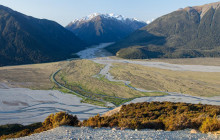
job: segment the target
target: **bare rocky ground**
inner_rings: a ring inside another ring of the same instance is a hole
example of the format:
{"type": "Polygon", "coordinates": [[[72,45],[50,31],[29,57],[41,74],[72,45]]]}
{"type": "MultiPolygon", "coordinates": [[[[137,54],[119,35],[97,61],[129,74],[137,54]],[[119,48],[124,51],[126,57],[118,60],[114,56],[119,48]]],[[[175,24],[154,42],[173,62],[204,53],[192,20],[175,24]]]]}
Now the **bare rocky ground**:
{"type": "Polygon", "coordinates": [[[64,111],[77,116],[81,120],[87,119],[97,114],[97,113],[102,114],[110,110],[107,108],[97,106],[80,102],[82,99],[74,95],[62,93],[62,92],[54,90],[32,90],[24,88],[0,88],[0,125],[17,123],[26,125],[37,122],[43,122],[47,116],[48,116],[52,113],[56,113],[62,111],[64,111]]]}
{"type": "Polygon", "coordinates": [[[100,140],[107,140],[111,139],[116,140],[129,140],[133,139],[140,140],[216,140],[220,138],[214,135],[203,134],[199,133],[193,134],[190,133],[190,130],[173,131],[149,130],[151,129],[137,130],[139,131],[132,130],[126,129],[128,130],[116,130],[109,128],[101,128],[95,129],[83,127],[79,128],[75,127],[63,126],[48,131],[37,134],[34,134],[30,136],[17,139],[18,140],[55,140],[59,139],[66,140],[87,140],[91,139],[100,140]]]}

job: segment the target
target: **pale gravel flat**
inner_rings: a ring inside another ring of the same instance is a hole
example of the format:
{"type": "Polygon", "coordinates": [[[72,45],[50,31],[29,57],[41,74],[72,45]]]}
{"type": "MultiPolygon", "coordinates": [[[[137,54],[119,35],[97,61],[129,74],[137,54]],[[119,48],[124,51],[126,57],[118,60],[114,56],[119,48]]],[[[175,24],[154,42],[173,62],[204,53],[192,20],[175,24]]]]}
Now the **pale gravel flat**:
{"type": "Polygon", "coordinates": [[[155,62],[141,61],[117,59],[113,59],[109,57],[104,57],[102,58],[98,58],[90,59],[97,63],[102,64],[106,64],[120,63],[135,64],[144,66],[157,68],[170,70],[177,71],[187,71],[204,72],[220,72],[220,66],[214,66],[196,65],[189,65],[171,64],[163,62],[155,62]]]}
{"type": "Polygon", "coordinates": [[[112,54],[103,49],[106,47],[114,43],[110,42],[112,43],[110,43],[102,43],[98,45],[95,45],[79,52],[77,54],[80,58],[85,59],[90,59],[100,57],[112,56],[112,54]]]}
{"type": "Polygon", "coordinates": [[[43,122],[47,116],[48,116],[52,113],[56,113],[60,111],[65,111],[71,114],[76,115],[81,120],[87,119],[92,116],[96,115],[98,113],[102,114],[110,110],[110,109],[85,103],[81,103],[81,98],[71,94],[66,94],[59,91],[53,90],[32,90],[24,88],[15,88],[1,89],[0,87],[0,125],[7,124],[17,123],[22,124],[29,124],[37,122],[43,122]]]}
{"type": "Polygon", "coordinates": [[[214,135],[210,135],[199,133],[195,134],[191,134],[190,130],[172,131],[159,131],[147,129],[141,130],[136,131],[127,129],[128,130],[117,130],[113,131],[112,129],[108,128],[101,128],[95,129],[83,127],[79,128],[75,127],[63,126],[48,131],[37,134],[33,134],[33,135],[21,138],[16,139],[19,140],[56,140],[60,139],[65,140],[90,140],[88,139],[97,140],[134,140],[132,139],[141,140],[216,140],[220,138],[214,135]]]}
{"type": "Polygon", "coordinates": [[[132,103],[147,102],[157,101],[160,102],[168,101],[171,102],[181,102],[195,104],[199,104],[199,103],[203,104],[216,105],[220,105],[220,96],[210,97],[199,97],[193,96],[182,94],[173,93],[173,94],[166,95],[162,96],[146,97],[143,97],[137,98],[129,102],[125,103],[126,104],[132,103]]]}

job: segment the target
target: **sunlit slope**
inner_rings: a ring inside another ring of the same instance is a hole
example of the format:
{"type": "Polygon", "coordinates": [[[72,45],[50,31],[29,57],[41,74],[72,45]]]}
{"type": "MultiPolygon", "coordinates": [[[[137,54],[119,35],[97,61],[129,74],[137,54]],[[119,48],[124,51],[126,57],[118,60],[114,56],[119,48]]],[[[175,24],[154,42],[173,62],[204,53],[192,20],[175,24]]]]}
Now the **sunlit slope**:
{"type": "Polygon", "coordinates": [[[138,59],[147,58],[177,58],[200,57],[220,57],[220,2],[194,7],[189,7],[175,11],[169,14],[163,16],[157,19],[150,24],[138,30],[126,38],[107,48],[110,51],[114,53],[118,56],[124,58],[140,58],[138,59]]]}

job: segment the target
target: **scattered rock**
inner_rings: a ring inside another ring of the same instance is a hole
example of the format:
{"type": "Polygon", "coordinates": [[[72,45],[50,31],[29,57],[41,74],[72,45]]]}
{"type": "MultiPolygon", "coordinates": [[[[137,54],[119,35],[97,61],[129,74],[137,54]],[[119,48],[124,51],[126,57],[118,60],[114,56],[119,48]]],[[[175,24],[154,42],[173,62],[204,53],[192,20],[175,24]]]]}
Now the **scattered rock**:
{"type": "Polygon", "coordinates": [[[191,134],[195,134],[199,132],[198,131],[194,129],[193,128],[190,132],[191,134]]]}
{"type": "Polygon", "coordinates": [[[26,137],[22,137],[22,138],[17,140],[26,140],[53,139],[61,139],[72,140],[70,139],[78,140],[82,140],[86,139],[89,140],[93,139],[97,140],[102,139],[104,140],[111,139],[119,140],[117,139],[138,139],[143,140],[141,139],[154,140],[160,139],[163,140],[175,140],[182,139],[186,140],[190,139],[195,140],[220,140],[218,135],[214,135],[212,132],[211,135],[209,135],[200,133],[194,134],[194,135],[190,133],[191,131],[190,129],[186,130],[174,131],[165,131],[159,132],[155,130],[150,130],[146,129],[146,130],[137,131],[129,129],[126,129],[126,131],[114,131],[118,129],[118,128],[107,129],[107,128],[94,129],[90,128],[85,128],[75,127],[64,126],[53,129],[54,130],[44,132],[26,137]],[[70,130],[68,131],[72,134],[71,136],[67,135],[66,134],[66,130],[70,130]]]}
{"type": "Polygon", "coordinates": [[[212,135],[212,133],[210,132],[206,133],[209,135],[212,135]]]}
{"type": "Polygon", "coordinates": [[[220,135],[220,131],[216,131],[212,133],[215,135],[220,135]]]}
{"type": "Polygon", "coordinates": [[[112,131],[116,131],[116,128],[112,128],[112,131]]]}
{"type": "Polygon", "coordinates": [[[125,130],[125,127],[121,127],[120,130],[125,130]]]}

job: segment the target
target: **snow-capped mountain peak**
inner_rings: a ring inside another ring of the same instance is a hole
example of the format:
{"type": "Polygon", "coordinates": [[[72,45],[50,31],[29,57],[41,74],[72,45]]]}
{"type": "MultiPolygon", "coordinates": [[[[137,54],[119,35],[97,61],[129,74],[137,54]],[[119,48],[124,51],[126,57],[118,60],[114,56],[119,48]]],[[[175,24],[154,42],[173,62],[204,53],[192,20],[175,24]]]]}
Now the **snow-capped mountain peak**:
{"type": "Polygon", "coordinates": [[[125,37],[134,31],[147,25],[147,23],[146,22],[138,21],[137,19],[133,18],[127,18],[121,15],[118,15],[113,13],[107,14],[94,13],[80,19],[77,19],[73,21],[66,26],[66,29],[70,30],[82,40],[86,41],[89,44],[97,44],[105,42],[115,42],[125,37]]]}
{"type": "Polygon", "coordinates": [[[149,24],[155,20],[153,19],[149,20],[147,20],[146,23],[149,24]]]}
{"type": "Polygon", "coordinates": [[[103,17],[101,18],[109,19],[109,18],[118,20],[123,21],[129,20],[133,21],[137,21],[140,22],[138,19],[134,18],[127,18],[121,15],[118,15],[113,13],[107,14],[106,14],[95,13],[91,14],[80,19],[76,19],[73,21],[72,22],[72,23],[81,22],[88,22],[94,18],[98,16],[103,17]]]}

